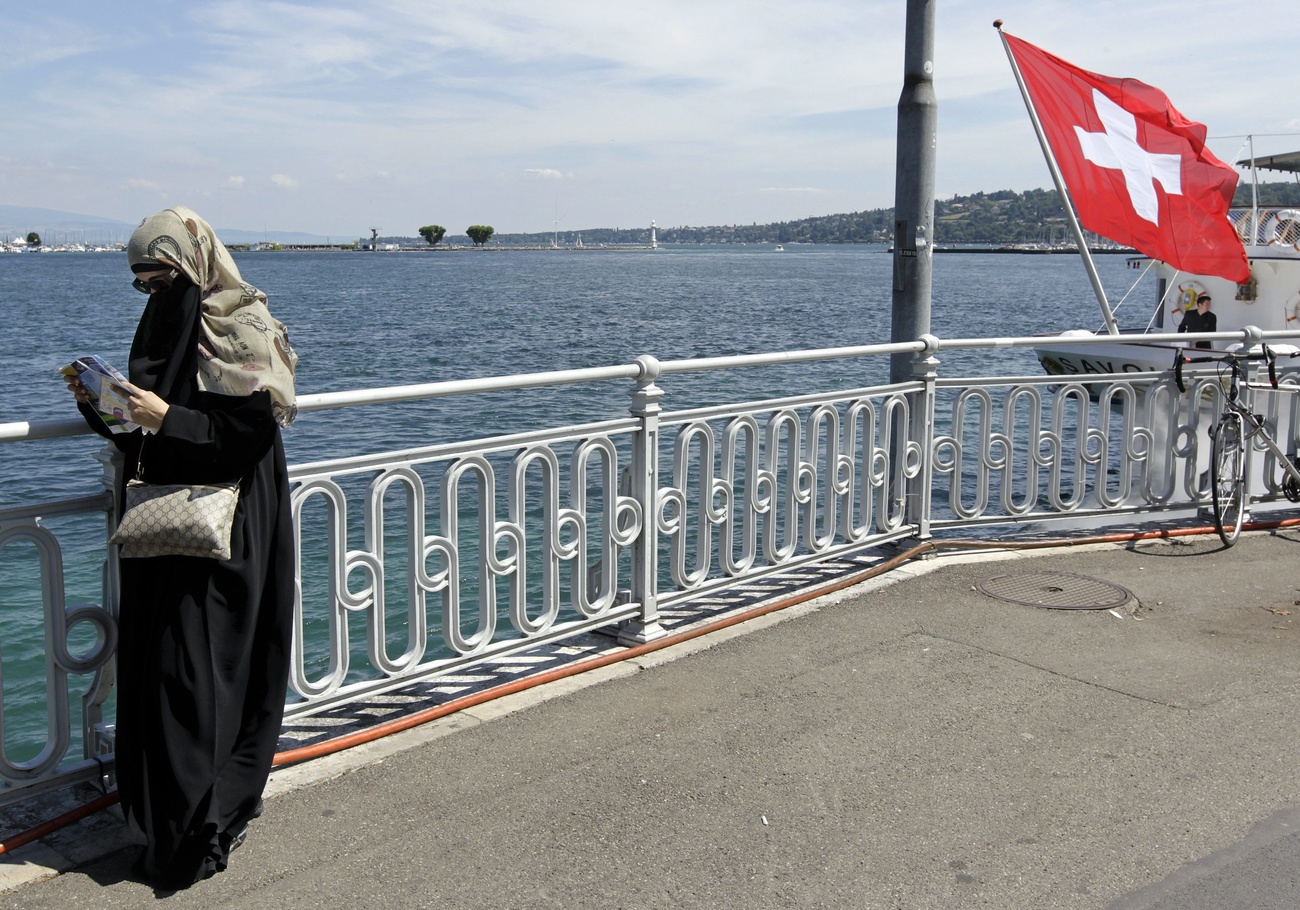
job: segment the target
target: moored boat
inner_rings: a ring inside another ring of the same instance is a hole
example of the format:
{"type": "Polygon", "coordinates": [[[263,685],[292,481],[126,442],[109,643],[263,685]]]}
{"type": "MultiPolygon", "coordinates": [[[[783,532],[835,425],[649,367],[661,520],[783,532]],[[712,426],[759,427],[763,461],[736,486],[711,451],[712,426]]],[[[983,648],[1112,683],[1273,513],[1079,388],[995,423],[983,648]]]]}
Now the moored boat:
{"type": "Polygon", "coordinates": [[[1209,151],[1205,126],[1182,115],[1159,89],[1131,78],[1117,78],[1088,71],[1001,30],[1001,20],[995,22],[1057,189],[1064,200],[1066,216],[1099,303],[1105,334],[1076,330],[1053,336],[1036,349],[1039,361],[1050,374],[1071,375],[1158,371],[1168,369],[1183,346],[1226,347],[1262,340],[1253,330],[1300,333],[1300,208],[1260,208],[1257,176],[1260,169],[1300,173],[1300,152],[1256,158],[1253,152],[1236,166],[1248,168],[1252,182],[1251,207],[1232,206],[1240,174],[1209,151]],[[1141,332],[1150,341],[1134,342],[1121,333],[1084,240],[1084,228],[1143,254],[1132,263],[1154,278],[1156,309],[1141,332]],[[1236,340],[1206,338],[1206,334],[1241,332],[1236,340]],[[1208,310],[1196,306],[1210,297],[1208,310]]]}
{"type": "MultiPolygon", "coordinates": [[[[1218,332],[1238,332],[1251,325],[1265,331],[1296,331],[1300,336],[1300,208],[1235,208],[1228,214],[1244,246],[1250,267],[1250,279],[1242,284],[1218,276],[1193,274],[1179,270],[1162,261],[1136,258],[1130,262],[1144,271],[1144,280],[1154,278],[1155,309],[1142,334],[1175,334],[1185,314],[1194,310],[1197,296],[1210,295],[1218,332]]],[[[1117,342],[1111,334],[1074,330],[1055,335],[1034,350],[1048,374],[1069,375],[1157,371],[1170,368],[1174,349],[1188,346],[1186,341],[1117,342]]],[[[1241,161],[1240,166],[1300,172],[1300,153],[1241,161]]],[[[1219,340],[1210,343],[1213,348],[1225,348],[1237,342],[1219,340]]]]}

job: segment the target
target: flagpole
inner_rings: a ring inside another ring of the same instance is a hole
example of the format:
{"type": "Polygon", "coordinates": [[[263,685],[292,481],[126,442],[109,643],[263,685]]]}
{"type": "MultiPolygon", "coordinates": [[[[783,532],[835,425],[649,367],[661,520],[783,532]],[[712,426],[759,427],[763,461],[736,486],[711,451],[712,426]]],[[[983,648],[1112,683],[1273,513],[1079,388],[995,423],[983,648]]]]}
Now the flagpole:
{"type": "Polygon", "coordinates": [[[1248,141],[1252,186],[1252,203],[1250,219],[1251,231],[1251,241],[1252,245],[1262,242],[1259,236],[1260,232],[1260,222],[1258,192],[1258,180],[1252,134],[1247,137],[1248,141]]]}
{"type": "Polygon", "coordinates": [[[1067,220],[1074,235],[1084,262],[1085,268],[1101,309],[1107,332],[1112,335],[1120,334],[1117,324],[1078,220],[1058,166],[1047,141],[1038,116],[1032,102],[1017,62],[1002,30],[1002,19],[997,19],[994,23],[1007,55],[1054,182],[1063,201],[1067,220]]]}

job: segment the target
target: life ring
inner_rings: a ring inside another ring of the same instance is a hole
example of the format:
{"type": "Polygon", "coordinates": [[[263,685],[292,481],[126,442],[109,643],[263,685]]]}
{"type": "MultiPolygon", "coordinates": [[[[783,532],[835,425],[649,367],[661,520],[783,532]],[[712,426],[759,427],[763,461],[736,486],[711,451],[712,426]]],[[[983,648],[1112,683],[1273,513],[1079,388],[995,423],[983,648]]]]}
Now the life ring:
{"type": "Polygon", "coordinates": [[[1272,221],[1272,238],[1268,244],[1288,244],[1300,250],[1300,210],[1290,209],[1284,209],[1273,214],[1272,221]]]}
{"type": "Polygon", "coordinates": [[[1287,328],[1291,328],[1294,322],[1300,327],[1300,292],[1291,297],[1284,308],[1285,323],[1287,328]]]}
{"type": "Polygon", "coordinates": [[[1285,218],[1280,215],[1278,220],[1277,233],[1278,240],[1283,243],[1288,243],[1300,249],[1300,217],[1294,218],[1285,218]]]}

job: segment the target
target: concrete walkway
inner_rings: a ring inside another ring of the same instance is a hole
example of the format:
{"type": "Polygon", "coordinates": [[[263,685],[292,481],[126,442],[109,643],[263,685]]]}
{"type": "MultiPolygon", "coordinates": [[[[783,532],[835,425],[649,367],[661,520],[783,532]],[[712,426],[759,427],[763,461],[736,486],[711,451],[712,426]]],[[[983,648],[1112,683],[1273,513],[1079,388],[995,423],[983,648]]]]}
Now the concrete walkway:
{"type": "MultiPolygon", "coordinates": [[[[61,836],[64,854],[79,837],[87,860],[58,876],[0,894],[0,906],[64,910],[95,907],[244,908],[830,908],[1121,908],[1296,908],[1300,899],[1300,533],[1250,534],[1228,552],[1213,537],[1040,552],[1032,558],[947,558],[912,564],[887,578],[714,636],[491,704],[371,746],[277,773],[266,809],[228,871],[183,893],[162,895],[130,878],[131,852],[117,849],[116,826],[107,814],[61,836]],[[1045,588],[1076,575],[1125,587],[1136,599],[1113,610],[1050,610],[998,600],[976,587],[992,578],[1046,572],[1045,588]]],[[[39,874],[52,849],[34,844],[9,857],[10,873],[39,874]]]]}

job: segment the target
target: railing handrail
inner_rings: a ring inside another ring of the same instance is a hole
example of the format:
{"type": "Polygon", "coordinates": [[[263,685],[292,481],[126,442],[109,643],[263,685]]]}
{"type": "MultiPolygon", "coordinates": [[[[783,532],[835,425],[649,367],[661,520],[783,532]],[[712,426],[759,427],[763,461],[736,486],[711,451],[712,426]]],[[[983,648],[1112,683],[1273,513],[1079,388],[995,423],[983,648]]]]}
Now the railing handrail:
{"type": "MultiPolygon", "coordinates": [[[[313,560],[299,576],[293,675],[296,714],[307,714],[364,693],[380,694],[601,629],[615,629],[623,645],[665,634],[660,615],[679,623],[698,597],[902,539],[996,525],[1187,513],[1205,502],[1203,410],[1223,392],[1207,372],[1179,390],[1170,371],[1072,376],[940,377],[944,351],[1083,345],[1162,345],[1169,367],[1189,340],[1257,343],[1299,339],[1300,332],[1242,330],[1195,334],[1019,336],[916,341],[661,361],[646,354],[626,364],[303,395],[298,407],[310,411],[622,380],[629,407],[619,416],[477,438],[437,441],[413,435],[414,447],[291,465],[293,523],[313,560]],[[849,361],[830,389],[665,410],[669,375],[819,362],[849,361]],[[915,354],[911,378],[877,385],[855,360],[901,353],[915,354]]],[[[114,525],[116,461],[105,457],[101,491],[92,496],[0,508],[0,546],[34,547],[39,556],[51,702],[47,745],[33,760],[13,761],[0,748],[0,805],[55,779],[82,779],[82,764],[60,764],[71,741],[68,677],[93,674],[81,695],[83,760],[111,753],[112,730],[99,723],[114,683],[111,669],[118,591],[114,550],[99,551],[98,535],[114,525]],[[66,604],[60,537],[77,542],[79,586],[101,569],[102,604],[66,604]],[[89,651],[69,642],[67,629],[90,622],[98,641],[89,651]]],[[[64,419],[0,424],[0,442],[78,436],[90,431],[75,413],[64,419]]],[[[1279,426],[1300,427],[1300,402],[1270,395],[1257,403],[1279,426]]],[[[1281,499],[1267,454],[1247,455],[1258,463],[1257,503],[1281,499]]]]}
{"type": "Polygon", "coordinates": [[[49,438],[64,438],[90,434],[92,432],[83,419],[77,417],[0,423],[0,442],[8,442],[49,438]]]}
{"type": "MultiPolygon", "coordinates": [[[[620,379],[653,380],[657,375],[823,361],[892,354],[930,351],[1041,346],[1050,335],[944,339],[928,335],[917,341],[661,361],[651,355],[643,355],[630,363],[598,367],[539,372],[335,392],[312,393],[298,396],[298,410],[303,413],[354,406],[396,403],[491,392],[508,391],[620,379]]],[[[1235,341],[1253,345],[1262,340],[1300,339],[1300,331],[1264,331],[1250,325],[1241,330],[1207,333],[1113,335],[1068,335],[1068,343],[1087,345],[1173,343],[1200,340],[1235,341]]],[[[72,437],[92,433],[81,418],[59,418],[0,423],[0,443],[35,439],[72,437]]]]}

